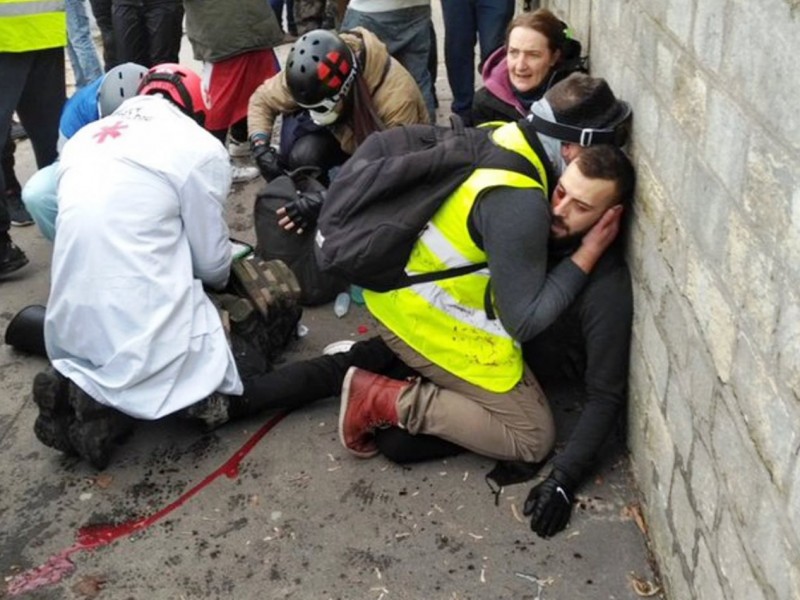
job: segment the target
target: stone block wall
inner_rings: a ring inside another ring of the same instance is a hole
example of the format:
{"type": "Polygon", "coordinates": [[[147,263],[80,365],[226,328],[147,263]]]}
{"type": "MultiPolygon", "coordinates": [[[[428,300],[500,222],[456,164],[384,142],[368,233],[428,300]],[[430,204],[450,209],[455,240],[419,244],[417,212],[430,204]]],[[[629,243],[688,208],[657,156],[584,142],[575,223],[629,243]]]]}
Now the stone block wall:
{"type": "Polygon", "coordinates": [[[800,122],[800,0],[602,0],[555,0],[542,2],[570,24],[591,55],[592,74],[605,77],[617,93],[635,107],[631,151],[638,174],[635,216],[630,234],[629,259],[635,282],[635,320],[629,396],[629,443],[654,549],[670,599],[782,600],[800,598],[800,122]]]}

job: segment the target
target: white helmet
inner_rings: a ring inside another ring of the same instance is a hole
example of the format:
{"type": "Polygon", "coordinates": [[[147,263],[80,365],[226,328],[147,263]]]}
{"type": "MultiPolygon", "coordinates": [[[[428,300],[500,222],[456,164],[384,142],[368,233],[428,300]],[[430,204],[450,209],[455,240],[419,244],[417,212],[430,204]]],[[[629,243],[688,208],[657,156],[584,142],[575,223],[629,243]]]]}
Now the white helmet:
{"type": "Polygon", "coordinates": [[[107,72],[98,90],[97,102],[99,117],[102,118],[112,113],[123,101],[136,95],[140,84],[148,69],[135,63],[129,62],[118,65],[107,72]]]}

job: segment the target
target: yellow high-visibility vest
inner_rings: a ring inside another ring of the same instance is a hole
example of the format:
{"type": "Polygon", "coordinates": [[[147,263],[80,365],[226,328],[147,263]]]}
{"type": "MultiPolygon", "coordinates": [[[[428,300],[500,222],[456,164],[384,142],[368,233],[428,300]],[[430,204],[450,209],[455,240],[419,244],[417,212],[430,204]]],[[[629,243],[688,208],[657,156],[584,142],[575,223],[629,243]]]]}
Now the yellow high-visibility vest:
{"type": "Polygon", "coordinates": [[[0,52],[16,53],[62,47],[66,46],[67,40],[65,2],[61,0],[0,0],[0,52]]]}
{"type": "MultiPolygon", "coordinates": [[[[471,383],[489,391],[504,392],[514,387],[523,375],[523,360],[520,345],[505,330],[499,320],[488,318],[485,309],[486,294],[490,276],[489,269],[485,268],[468,274],[415,285],[382,293],[364,290],[364,300],[372,314],[416,351],[438,366],[471,383]]],[[[477,168],[443,204],[431,220],[412,250],[406,269],[407,274],[412,275],[485,262],[487,256],[473,241],[468,228],[469,215],[476,200],[484,190],[499,186],[547,190],[548,183],[542,162],[529,146],[516,123],[509,123],[492,132],[492,138],[498,145],[518,153],[531,162],[538,173],[542,184],[525,175],[510,170],[477,168]]]]}

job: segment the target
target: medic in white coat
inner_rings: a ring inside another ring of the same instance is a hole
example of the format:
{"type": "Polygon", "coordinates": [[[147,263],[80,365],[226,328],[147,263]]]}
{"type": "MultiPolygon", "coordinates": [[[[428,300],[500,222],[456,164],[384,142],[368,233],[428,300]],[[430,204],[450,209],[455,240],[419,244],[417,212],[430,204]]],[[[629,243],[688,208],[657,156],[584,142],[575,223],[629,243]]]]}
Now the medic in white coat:
{"type": "MultiPolygon", "coordinates": [[[[158,419],[195,403],[216,392],[241,395],[243,387],[217,311],[203,288],[224,288],[230,274],[231,254],[224,205],[231,185],[230,162],[223,145],[177,107],[191,105],[191,99],[170,91],[172,102],[158,95],[141,95],[126,101],[112,115],[83,127],[64,145],[58,170],[58,212],[49,298],[45,322],[45,343],[52,366],[99,402],[137,418],[158,419]]],[[[157,80],[139,91],[145,94],[175,89],[172,73],[164,76],[169,85],[157,80]]]]}

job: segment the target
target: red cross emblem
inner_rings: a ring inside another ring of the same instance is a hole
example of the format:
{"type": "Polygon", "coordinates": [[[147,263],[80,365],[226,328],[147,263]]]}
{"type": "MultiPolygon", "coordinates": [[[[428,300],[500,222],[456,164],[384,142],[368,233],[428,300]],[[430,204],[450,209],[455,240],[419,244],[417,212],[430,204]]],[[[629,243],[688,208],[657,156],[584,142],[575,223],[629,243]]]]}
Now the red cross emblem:
{"type": "Polygon", "coordinates": [[[335,51],[331,51],[326,55],[324,60],[319,64],[317,70],[318,78],[326,84],[331,90],[337,90],[342,86],[351,67],[346,57],[335,51]]]}
{"type": "Polygon", "coordinates": [[[123,123],[119,121],[110,126],[105,126],[101,128],[100,132],[97,133],[92,137],[97,138],[97,143],[103,143],[108,137],[115,138],[119,137],[121,134],[121,129],[128,127],[123,123]]]}

